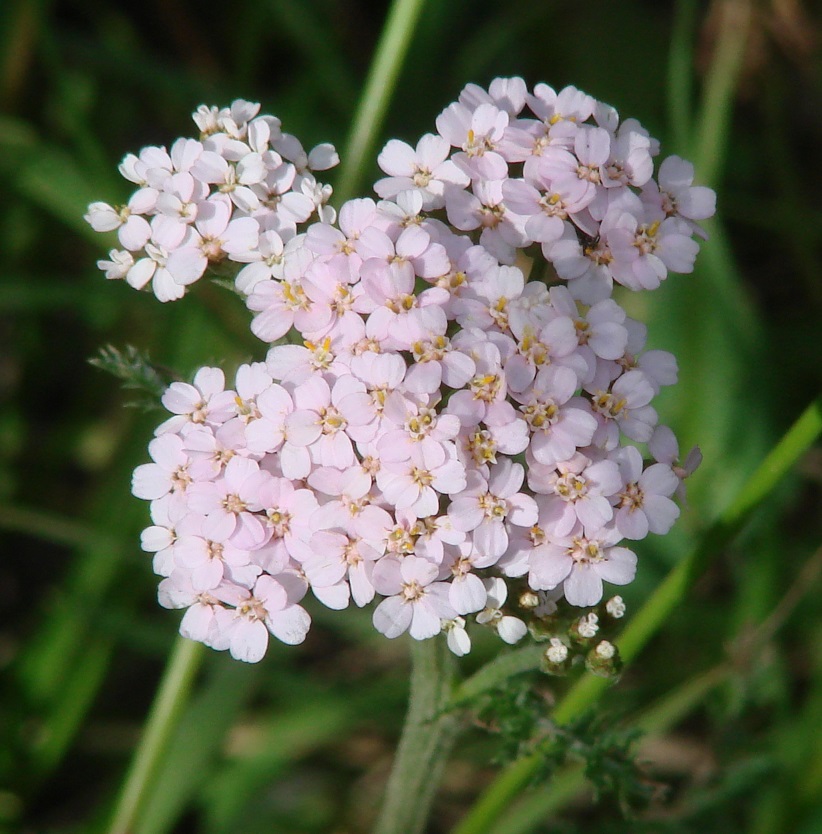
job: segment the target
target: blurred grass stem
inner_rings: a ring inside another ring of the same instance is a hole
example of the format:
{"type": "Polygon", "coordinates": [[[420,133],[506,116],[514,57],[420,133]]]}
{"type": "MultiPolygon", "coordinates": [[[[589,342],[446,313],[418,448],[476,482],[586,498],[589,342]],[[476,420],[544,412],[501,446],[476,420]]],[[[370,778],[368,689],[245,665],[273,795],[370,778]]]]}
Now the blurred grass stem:
{"type": "Polygon", "coordinates": [[[96,545],[106,545],[110,543],[108,538],[90,526],[70,519],[62,518],[54,514],[22,507],[6,506],[0,508],[0,528],[24,534],[40,540],[67,547],[80,547],[96,545]]]}
{"type": "Polygon", "coordinates": [[[677,0],[668,63],[668,112],[669,126],[673,136],[675,149],[682,154],[688,153],[691,141],[689,128],[692,122],[693,64],[693,38],[696,21],[697,4],[695,0],[677,0]]]}
{"type": "Polygon", "coordinates": [[[341,164],[339,179],[335,189],[335,200],[338,207],[355,195],[361,183],[364,171],[371,158],[403,63],[424,4],[424,0],[395,0],[390,9],[369,73],[346,144],[341,164]]]}
{"type": "MultiPolygon", "coordinates": [[[[822,433],[822,396],[819,396],[802,414],[761,463],[732,503],[707,530],[691,554],[674,568],[642,608],[634,615],[618,643],[621,656],[626,665],[632,661],[662,626],[670,614],[683,602],[691,585],[713,556],[726,547],[750,517],[822,433]]],[[[504,771],[481,796],[469,813],[454,830],[454,834],[486,834],[510,803],[533,779],[541,764],[541,756],[534,754],[519,759],[504,771]]],[[[559,724],[566,724],[592,706],[609,685],[607,680],[587,674],[578,680],[559,703],[553,714],[553,720],[559,724]]]]}
{"type": "Polygon", "coordinates": [[[701,111],[694,135],[693,150],[695,167],[701,182],[714,186],[723,167],[728,148],[728,139],[733,111],[733,99],[742,67],[751,27],[752,11],[750,0],[724,0],[719,5],[717,38],[704,89],[701,111]]]}
{"type": "Polygon", "coordinates": [[[40,0],[19,0],[8,4],[7,9],[3,10],[3,34],[0,38],[0,110],[11,112],[18,99],[32,61],[42,20],[48,5],[40,0]]]}
{"type": "Polygon", "coordinates": [[[184,708],[189,700],[193,680],[203,659],[204,645],[178,636],[153,704],[143,734],[116,805],[107,834],[129,834],[137,829],[139,816],[153,789],[156,773],[184,708]]]}

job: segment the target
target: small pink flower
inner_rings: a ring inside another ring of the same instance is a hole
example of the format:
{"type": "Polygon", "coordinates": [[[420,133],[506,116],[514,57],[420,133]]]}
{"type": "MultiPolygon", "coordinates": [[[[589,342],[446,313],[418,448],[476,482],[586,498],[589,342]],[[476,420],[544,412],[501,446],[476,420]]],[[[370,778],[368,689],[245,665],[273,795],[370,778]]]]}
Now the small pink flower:
{"type": "Polygon", "coordinates": [[[377,591],[386,597],[374,611],[373,620],[375,628],[389,638],[394,638],[408,630],[413,638],[419,640],[430,638],[440,633],[442,627],[441,621],[456,618],[456,613],[448,602],[448,587],[446,583],[436,581],[439,571],[437,566],[419,557],[407,556],[401,560],[386,556],[375,565],[372,581],[377,591]]]}
{"type": "Polygon", "coordinates": [[[347,607],[350,596],[358,607],[363,607],[374,599],[375,591],[371,579],[374,563],[383,555],[375,546],[376,542],[370,542],[355,536],[332,530],[323,530],[312,534],[308,547],[313,554],[302,562],[303,569],[315,595],[329,607],[336,609],[347,607]]]}
{"type": "Polygon", "coordinates": [[[474,546],[481,555],[492,557],[495,561],[506,552],[509,540],[506,523],[518,526],[529,526],[537,522],[538,510],[534,499],[518,491],[524,479],[524,468],[519,464],[506,459],[491,467],[490,479],[486,481],[477,471],[470,471],[467,475],[467,487],[452,501],[448,511],[455,529],[473,533],[474,546]]]}
{"type": "Polygon", "coordinates": [[[253,585],[256,578],[261,572],[261,567],[251,563],[250,552],[236,547],[225,538],[213,540],[203,535],[204,516],[189,515],[180,525],[178,538],[174,546],[174,559],[179,568],[188,572],[193,589],[197,591],[211,591],[220,586],[224,579],[229,580],[239,585],[248,586],[253,585]]]}
{"type": "Polygon", "coordinates": [[[593,463],[581,453],[569,460],[558,464],[556,468],[544,466],[533,466],[529,472],[529,486],[547,496],[541,504],[540,525],[551,531],[553,537],[563,537],[574,534],[579,523],[587,533],[597,531],[613,518],[612,497],[616,496],[624,484],[619,469],[614,461],[604,460],[593,463]]]}
{"type": "Polygon", "coordinates": [[[229,461],[221,478],[214,482],[194,484],[188,491],[188,503],[192,510],[208,517],[203,527],[203,534],[216,541],[224,541],[231,537],[234,544],[241,548],[253,549],[262,545],[266,538],[266,532],[257,515],[260,487],[272,476],[261,470],[256,462],[245,458],[235,457],[229,461]]]}
{"type": "Polygon", "coordinates": [[[507,164],[497,150],[509,121],[508,113],[489,103],[483,103],[474,108],[470,108],[460,103],[453,103],[437,117],[436,124],[439,134],[453,146],[460,148],[461,152],[453,156],[454,161],[468,176],[486,179],[499,179],[507,175],[507,164]]]}
{"type": "Polygon", "coordinates": [[[537,547],[531,557],[529,585],[536,590],[551,590],[562,584],[565,597],[571,605],[586,607],[594,605],[602,599],[604,581],[623,586],[633,581],[636,568],[636,555],[626,548],[614,546],[622,535],[614,529],[603,529],[596,534],[586,537],[560,538],[537,547]]]}
{"type": "Polygon", "coordinates": [[[644,539],[649,533],[664,534],[669,531],[680,514],[679,507],[670,499],[680,485],[680,480],[669,465],[662,463],[653,464],[643,470],[642,456],[635,447],[626,447],[613,453],[619,464],[624,483],[619,493],[615,516],[615,525],[624,538],[635,540],[644,539]]]}
{"type": "Polygon", "coordinates": [[[295,645],[303,642],[310,626],[310,617],[302,607],[295,603],[303,596],[299,591],[299,582],[290,581],[290,577],[283,575],[275,577],[265,575],[258,579],[252,591],[237,589],[226,589],[220,595],[223,601],[235,606],[223,637],[232,656],[236,659],[252,663],[261,660],[267,649],[269,632],[286,644],[295,645]]]}
{"type": "Polygon", "coordinates": [[[225,378],[222,369],[205,367],[199,370],[195,376],[192,384],[177,382],[172,383],[162,397],[162,403],[167,410],[178,416],[170,418],[159,426],[156,433],[179,432],[186,424],[218,426],[230,419],[235,413],[234,403],[235,391],[225,390],[225,378]]]}
{"type": "Polygon", "coordinates": [[[694,174],[694,167],[691,163],[675,155],[665,159],[660,166],[658,173],[659,184],[650,179],[643,189],[642,198],[645,203],[666,216],[678,215],[690,221],[704,220],[714,215],[716,204],[716,196],[712,189],[701,186],[693,186],[694,174]]]}
{"type": "Polygon", "coordinates": [[[451,150],[448,141],[439,136],[427,134],[417,142],[416,150],[400,140],[390,140],[377,158],[381,169],[389,175],[375,183],[374,189],[383,198],[396,198],[401,192],[411,190],[420,194],[422,198],[422,207],[426,210],[441,208],[445,205],[444,192],[446,183],[465,188],[469,183],[469,177],[447,158],[451,150]]]}
{"type": "Polygon", "coordinates": [[[139,465],[134,471],[132,479],[132,493],[137,497],[146,500],[155,500],[171,494],[175,503],[183,503],[188,499],[185,494],[192,482],[192,478],[189,472],[190,460],[183,447],[183,439],[174,434],[165,434],[152,440],[149,445],[149,453],[155,463],[139,465]]]}
{"type": "Polygon", "coordinates": [[[588,445],[592,440],[597,429],[597,421],[588,410],[585,401],[573,397],[577,387],[577,377],[568,367],[550,366],[540,371],[531,387],[515,396],[521,402],[520,409],[531,432],[531,442],[528,451],[532,460],[545,465],[553,465],[558,461],[570,459],[578,449],[588,445]]]}
{"type": "Polygon", "coordinates": [[[599,420],[604,442],[597,444],[611,450],[617,445],[619,428],[628,437],[639,442],[647,442],[650,438],[657,420],[657,413],[649,404],[654,395],[653,387],[641,371],[631,370],[619,377],[607,391],[591,386],[592,407],[599,420]]]}
{"type": "Polygon", "coordinates": [[[429,447],[415,447],[409,459],[402,461],[386,461],[382,463],[376,479],[386,501],[398,510],[406,509],[420,518],[436,514],[439,506],[439,494],[457,494],[465,488],[466,480],[465,468],[456,458],[456,451],[442,443],[429,447]]]}

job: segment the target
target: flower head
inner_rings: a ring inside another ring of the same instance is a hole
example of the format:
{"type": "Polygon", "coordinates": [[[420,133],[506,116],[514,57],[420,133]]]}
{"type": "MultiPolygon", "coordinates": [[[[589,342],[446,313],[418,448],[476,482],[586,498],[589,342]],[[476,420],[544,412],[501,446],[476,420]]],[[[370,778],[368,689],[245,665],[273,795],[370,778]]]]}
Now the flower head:
{"type": "MultiPolygon", "coordinates": [[[[470,651],[469,621],[490,627],[505,643],[516,643],[531,630],[549,641],[543,666],[558,674],[571,665],[571,648],[545,624],[572,609],[571,644],[593,646],[601,616],[622,617],[625,605],[615,596],[594,614],[608,584],[625,585],[634,579],[638,557],[621,543],[668,532],[678,515],[684,480],[698,464],[698,452],[680,462],[677,441],[651,404],[661,388],[676,382],[676,361],[664,351],[645,350],[645,326],[631,319],[611,295],[615,281],[631,290],[653,289],[672,272],[690,273],[703,234],[697,223],[714,212],[713,191],[693,184],[693,166],[678,157],[666,158],[653,178],[658,144],[641,125],[573,87],[555,89],[510,78],[466,87],[415,146],[392,138],[379,155],[378,197],[349,200],[337,214],[327,205],[331,190],[315,177],[339,161],[329,144],[308,150],[254,103],[238,100],[227,108],[200,107],[193,116],[200,136],[125,157],[120,172],[138,188],[123,206],[92,203],[86,219],[99,232],[117,232],[120,248],[99,264],[107,277],[152,290],[163,302],[179,298],[215,264],[235,275],[236,288],[254,316],[250,330],[268,346],[267,361],[242,365],[230,390],[219,368],[202,368],[191,382],[174,382],[161,399],[169,414],[149,448],[152,461],[134,470],[133,494],[151,503],[152,522],[141,540],[161,577],[161,604],[186,609],[180,631],[247,662],[260,660],[272,635],[289,644],[303,641],[311,621],[301,602],[307,592],[331,609],[374,604],[373,625],[386,636],[426,639],[445,631],[450,649],[459,656],[470,651]]],[[[586,660],[596,670],[616,668],[612,643],[599,641],[586,660]]]]}

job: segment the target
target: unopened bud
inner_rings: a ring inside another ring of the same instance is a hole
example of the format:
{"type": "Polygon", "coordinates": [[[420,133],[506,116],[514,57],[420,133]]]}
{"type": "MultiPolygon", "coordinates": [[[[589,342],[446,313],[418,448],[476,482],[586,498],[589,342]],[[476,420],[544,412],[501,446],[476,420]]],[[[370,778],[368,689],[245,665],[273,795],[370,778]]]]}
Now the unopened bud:
{"type": "Polygon", "coordinates": [[[586,667],[591,673],[604,678],[614,678],[618,677],[622,667],[621,661],[617,647],[612,643],[608,641],[600,641],[592,650],[588,652],[585,663],[586,667]]]}
{"type": "Polygon", "coordinates": [[[546,658],[553,663],[563,663],[567,658],[569,653],[568,648],[559,638],[555,637],[550,640],[550,645],[545,653],[546,658]]]}
{"type": "Polygon", "coordinates": [[[616,646],[608,641],[601,641],[594,650],[598,658],[605,660],[610,660],[616,655],[616,646]]]}
{"type": "Polygon", "coordinates": [[[569,635],[573,641],[585,644],[589,642],[595,637],[599,630],[599,618],[595,613],[590,612],[571,625],[569,629],[569,635]]]}
{"type": "Polygon", "coordinates": [[[626,606],[621,596],[614,596],[606,602],[606,611],[613,619],[619,619],[623,617],[626,611],[626,606]]]}
{"type": "Polygon", "coordinates": [[[532,591],[524,591],[519,598],[519,606],[525,609],[535,609],[540,603],[539,595],[532,591]]]}
{"type": "Polygon", "coordinates": [[[544,673],[559,676],[567,674],[571,663],[571,657],[568,646],[559,638],[555,636],[550,639],[550,644],[542,656],[540,667],[544,673]]]}

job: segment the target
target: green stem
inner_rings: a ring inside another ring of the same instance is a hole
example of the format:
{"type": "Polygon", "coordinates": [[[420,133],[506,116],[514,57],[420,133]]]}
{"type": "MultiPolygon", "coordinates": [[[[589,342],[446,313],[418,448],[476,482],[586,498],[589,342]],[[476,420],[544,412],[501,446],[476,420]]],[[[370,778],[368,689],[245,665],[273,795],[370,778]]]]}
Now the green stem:
{"type": "Polygon", "coordinates": [[[525,834],[532,831],[542,824],[542,830],[547,830],[543,823],[570,803],[585,790],[586,784],[585,765],[581,762],[572,762],[553,775],[550,784],[543,790],[527,794],[511,807],[506,809],[504,814],[490,830],[488,834],[525,834]]]}
{"type": "Polygon", "coordinates": [[[533,670],[538,667],[545,650],[545,644],[535,644],[503,653],[482,667],[458,686],[455,691],[451,702],[453,706],[472,700],[482,693],[500,685],[516,674],[533,670]]]}
{"type": "Polygon", "coordinates": [[[411,655],[412,663],[409,705],[405,723],[387,786],[384,801],[372,834],[420,834],[424,831],[440,777],[458,730],[458,714],[447,708],[452,695],[454,676],[454,664],[445,640],[441,638],[419,641],[411,639],[411,655]]]}
{"type": "MultiPolygon", "coordinates": [[[[694,580],[713,556],[728,544],[751,516],[753,512],[772,491],[822,432],[822,397],[818,397],[803,413],[762,462],[733,502],[710,527],[690,555],[672,570],[653,595],[633,617],[619,642],[620,654],[626,665],[634,659],[659,629],[674,609],[681,604],[694,580]]],[[[503,811],[535,775],[541,763],[539,755],[530,755],[516,761],[491,784],[460,824],[455,828],[453,834],[485,834],[503,811]]],[[[566,724],[592,705],[609,685],[605,679],[586,674],[573,686],[555,709],[553,719],[557,724],[566,724]]]]}
{"type": "Polygon", "coordinates": [[[697,7],[695,0],[677,0],[668,63],[668,118],[676,150],[683,154],[689,151],[691,139],[689,129],[691,124],[693,56],[692,45],[697,7]]]}
{"type": "Polygon", "coordinates": [[[380,130],[417,22],[425,0],[394,0],[386,21],[366,83],[348,138],[335,191],[337,205],[341,205],[355,194],[362,178],[367,161],[373,154],[375,144],[380,130]]]}
{"type": "Polygon", "coordinates": [[[694,136],[694,163],[701,181],[708,184],[714,184],[721,169],[727,149],[732,111],[732,102],[742,65],[751,24],[752,11],[750,0],[723,0],[718,9],[719,24],[717,40],[704,91],[700,116],[694,136]]]}
{"type": "Polygon", "coordinates": [[[133,759],[114,811],[111,824],[108,829],[109,834],[128,834],[136,829],[140,813],[152,790],[154,778],[183,709],[188,701],[194,678],[203,658],[203,645],[178,636],[150,712],[143,736],[133,759]]]}

